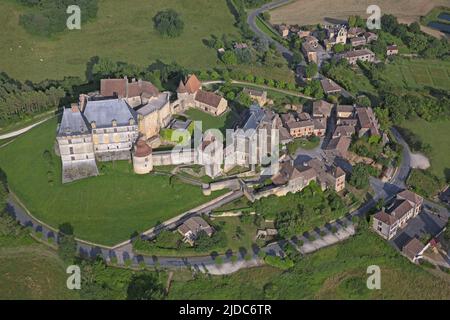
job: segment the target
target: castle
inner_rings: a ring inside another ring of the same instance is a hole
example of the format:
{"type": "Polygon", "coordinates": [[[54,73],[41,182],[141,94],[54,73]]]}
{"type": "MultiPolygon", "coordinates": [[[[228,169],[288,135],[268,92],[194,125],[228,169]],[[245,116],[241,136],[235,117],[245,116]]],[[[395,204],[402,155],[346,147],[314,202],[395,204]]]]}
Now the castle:
{"type": "Polygon", "coordinates": [[[153,167],[151,143],[158,144],[160,130],[168,126],[172,119],[173,115],[191,108],[197,108],[216,116],[220,115],[226,111],[228,105],[226,100],[217,94],[202,90],[201,83],[195,75],[190,75],[185,82],[181,81],[177,93],[177,99],[171,104],[171,92],[161,92],[150,82],[132,79],[131,83],[127,78],[121,79],[102,79],[100,85],[100,92],[80,95],[79,103],[63,110],[62,119],[58,127],[56,140],[62,163],[62,183],[69,182],[87,177],[98,175],[97,161],[129,160],[133,159],[135,173],[142,174],[150,172],[153,167]]]}

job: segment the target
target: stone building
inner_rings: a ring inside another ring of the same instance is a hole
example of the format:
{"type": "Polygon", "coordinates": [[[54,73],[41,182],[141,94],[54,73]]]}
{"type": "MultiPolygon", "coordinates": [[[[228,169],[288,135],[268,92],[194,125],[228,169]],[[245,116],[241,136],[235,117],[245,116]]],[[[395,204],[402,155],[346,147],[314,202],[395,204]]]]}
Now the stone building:
{"type": "Polygon", "coordinates": [[[136,116],[134,110],[129,107],[125,100],[120,99],[113,99],[93,101],[87,101],[83,115],[89,123],[92,130],[92,138],[94,146],[94,150],[97,160],[101,161],[124,160],[130,159],[131,155],[130,151],[138,136],[138,127],[136,121],[136,116]]]}
{"type": "Polygon", "coordinates": [[[153,170],[152,149],[150,146],[148,146],[144,140],[139,140],[136,144],[132,155],[133,159],[133,166],[135,174],[145,174],[149,173],[153,170]]]}
{"type": "Polygon", "coordinates": [[[142,135],[143,139],[148,140],[158,135],[160,131],[160,129],[166,127],[170,122],[172,118],[173,113],[173,108],[170,102],[170,92],[165,92],[159,94],[155,97],[148,99],[147,103],[138,109],[137,110],[137,114],[139,133],[142,135]]]}
{"type": "Polygon", "coordinates": [[[393,199],[387,209],[384,208],[373,216],[373,229],[384,238],[388,240],[392,239],[396,234],[399,228],[405,227],[410,219],[415,217],[419,214],[423,204],[423,198],[416,194],[408,190],[404,190],[396,195],[395,199],[393,199]]]}
{"type": "Polygon", "coordinates": [[[225,112],[228,106],[228,101],[218,94],[202,90],[202,84],[195,75],[190,75],[185,82],[180,81],[177,91],[177,95],[178,99],[176,103],[174,103],[174,111],[184,111],[191,107],[197,108],[201,110],[209,113],[215,116],[218,116],[225,112]]]}
{"type": "Polygon", "coordinates": [[[359,50],[355,50],[346,52],[342,54],[336,55],[336,56],[338,60],[342,59],[346,59],[349,64],[352,65],[356,65],[357,61],[370,62],[374,62],[375,60],[375,55],[371,50],[367,49],[361,49],[359,50]]]}
{"type": "Polygon", "coordinates": [[[64,109],[62,119],[57,131],[57,141],[62,163],[62,182],[65,183],[84,178],[98,175],[98,171],[95,159],[92,137],[89,126],[76,104],[64,109]]]}
{"type": "Polygon", "coordinates": [[[146,104],[149,99],[153,97],[157,97],[159,95],[159,91],[151,82],[132,79],[130,83],[128,79],[129,78],[125,77],[122,79],[102,79],[100,82],[100,95],[107,98],[120,98],[125,99],[129,106],[133,108],[146,104]]]}
{"type": "Polygon", "coordinates": [[[252,100],[261,106],[264,106],[267,102],[267,91],[256,90],[254,89],[245,88],[243,91],[245,94],[249,95],[252,100]]]}

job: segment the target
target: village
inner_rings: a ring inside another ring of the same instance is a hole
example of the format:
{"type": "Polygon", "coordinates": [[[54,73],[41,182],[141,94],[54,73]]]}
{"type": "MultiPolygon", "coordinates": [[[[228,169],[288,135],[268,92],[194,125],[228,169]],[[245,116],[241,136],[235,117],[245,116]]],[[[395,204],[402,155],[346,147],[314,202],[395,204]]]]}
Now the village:
{"type": "MultiPolygon", "coordinates": [[[[57,136],[57,153],[61,155],[63,184],[98,175],[97,162],[126,160],[132,163],[135,174],[142,175],[151,173],[160,166],[187,166],[197,164],[204,165],[203,173],[212,180],[201,185],[204,196],[221,189],[241,190],[250,203],[269,196],[283,197],[291,193],[300,192],[312,183],[317,184],[322,191],[329,190],[342,195],[355,160],[355,154],[349,151],[350,146],[360,139],[377,138],[383,146],[389,143],[388,133],[382,131],[372,108],[355,105],[336,105],[323,100],[314,101],[309,105],[289,106],[290,112],[279,114],[270,109],[266,91],[244,88],[243,92],[249,96],[253,102],[232,129],[235,134],[231,144],[225,145],[218,142],[213,134],[205,132],[197,149],[191,147],[190,142],[182,153],[173,154],[172,150],[153,152],[162,144],[180,142],[163,136],[161,131],[170,129],[172,133],[181,128],[181,138],[191,138],[193,121],[186,119],[181,120],[177,115],[192,107],[215,117],[228,112],[228,101],[217,92],[207,91],[195,75],[191,74],[179,83],[175,99],[171,92],[161,92],[148,81],[121,79],[101,79],[100,91],[81,95],[78,103],[64,109],[57,136]],[[266,142],[276,138],[277,150],[271,150],[278,158],[265,170],[260,157],[255,157],[256,163],[252,161],[252,151],[261,149],[263,142],[256,139],[256,132],[265,132],[266,142]],[[211,153],[220,153],[231,156],[232,162],[202,162],[199,157],[212,159],[211,153]],[[304,150],[300,147],[290,152],[297,140],[318,140],[313,150],[304,150]],[[236,166],[247,169],[243,174],[229,174],[236,166]],[[238,139],[242,139],[244,148],[237,150],[238,139]],[[252,134],[244,134],[250,130],[252,134]]],[[[409,220],[417,216],[422,210],[423,198],[407,190],[399,193],[390,206],[374,215],[373,229],[387,240],[391,240],[401,228],[405,227],[409,220]]],[[[215,230],[201,215],[195,215],[187,219],[180,220],[176,227],[184,242],[194,247],[197,238],[202,234],[213,237],[215,230]]],[[[401,250],[414,263],[427,247],[414,237],[401,250]]],[[[273,226],[257,230],[255,237],[269,241],[277,238],[278,230],[273,226]]],[[[384,181],[391,180],[394,169],[390,167],[382,173],[384,181]]],[[[360,162],[368,160],[356,157],[360,162]]]]}

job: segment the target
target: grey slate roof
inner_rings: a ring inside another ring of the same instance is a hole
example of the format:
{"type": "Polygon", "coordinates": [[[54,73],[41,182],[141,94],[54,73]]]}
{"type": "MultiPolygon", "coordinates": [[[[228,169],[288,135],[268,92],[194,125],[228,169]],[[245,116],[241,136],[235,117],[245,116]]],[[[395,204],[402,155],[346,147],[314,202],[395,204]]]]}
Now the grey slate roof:
{"type": "Polygon", "coordinates": [[[107,99],[109,100],[88,101],[84,111],[84,115],[89,123],[95,122],[97,128],[106,127],[112,127],[112,122],[114,119],[117,123],[117,126],[125,126],[129,125],[130,118],[136,120],[136,115],[134,111],[128,105],[124,100],[120,99],[107,99]]]}
{"type": "Polygon", "coordinates": [[[256,129],[257,129],[259,124],[264,117],[265,115],[264,111],[259,105],[255,104],[250,106],[250,114],[247,119],[243,127],[243,130],[256,129]]]}
{"type": "Polygon", "coordinates": [[[169,101],[169,93],[165,92],[164,93],[160,93],[156,98],[151,98],[146,105],[145,105],[136,112],[139,114],[145,116],[164,107],[169,101]]]}
{"type": "Polygon", "coordinates": [[[81,113],[77,108],[75,112],[70,108],[64,108],[63,115],[58,131],[58,136],[78,135],[81,134],[88,134],[89,132],[88,124],[86,122],[81,113]]]}

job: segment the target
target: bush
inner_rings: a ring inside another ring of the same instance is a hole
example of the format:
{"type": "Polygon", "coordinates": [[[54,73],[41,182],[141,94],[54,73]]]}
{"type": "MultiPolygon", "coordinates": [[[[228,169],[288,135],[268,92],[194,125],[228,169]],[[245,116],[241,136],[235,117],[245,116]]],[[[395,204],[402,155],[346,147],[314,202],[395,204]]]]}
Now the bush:
{"type": "Polygon", "coordinates": [[[166,9],[168,10],[161,11],[156,14],[153,19],[154,23],[154,27],[161,35],[171,37],[171,38],[180,36],[183,31],[184,27],[184,23],[181,19],[180,15],[172,9],[166,9]]]}
{"type": "Polygon", "coordinates": [[[292,268],[294,265],[294,261],[287,257],[283,258],[276,256],[267,255],[264,259],[265,262],[269,265],[280,269],[285,270],[292,268]]]}

